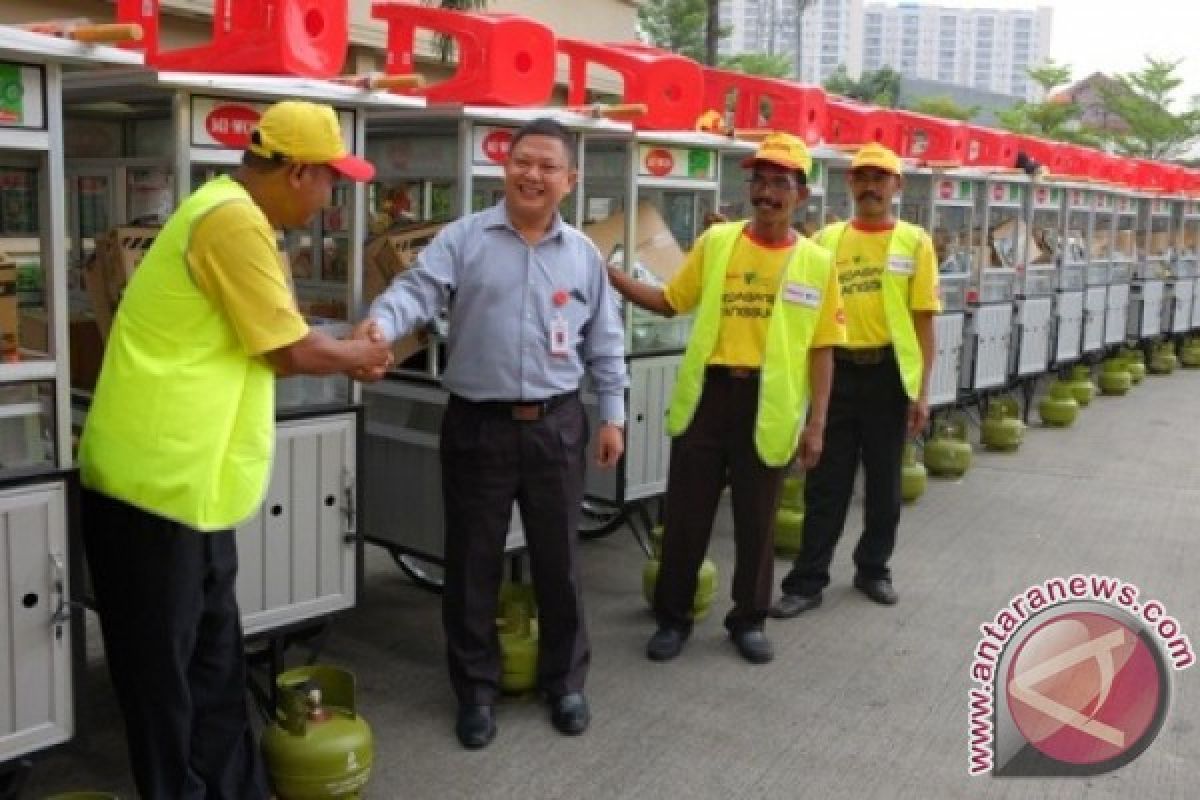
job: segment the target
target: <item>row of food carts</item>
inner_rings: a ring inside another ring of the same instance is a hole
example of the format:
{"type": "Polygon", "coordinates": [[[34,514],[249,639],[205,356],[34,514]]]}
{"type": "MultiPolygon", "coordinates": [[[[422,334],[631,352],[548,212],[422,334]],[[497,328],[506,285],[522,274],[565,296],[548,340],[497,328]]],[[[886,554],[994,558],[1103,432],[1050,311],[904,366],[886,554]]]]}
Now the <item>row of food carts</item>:
{"type": "MultiPolygon", "coordinates": [[[[82,571],[73,442],[86,414],[107,324],[126,278],[171,210],[202,181],[236,166],[261,109],[275,100],[302,97],[335,106],[350,149],[377,164],[374,184],[339,186],[334,203],[308,229],[283,233],[278,244],[290,267],[299,304],[313,324],[340,334],[447,220],[490,205],[502,196],[502,167],[514,130],[534,117],[552,116],[578,135],[579,184],[562,209],[565,218],[590,234],[606,258],[645,280],[667,281],[712,214],[747,216],[741,161],[755,149],[755,136],[651,129],[607,117],[602,109],[517,108],[442,102],[317,79],[166,72],[147,68],[137,54],[0,27],[0,82],[20,86],[0,107],[0,320],[5,348],[0,374],[0,612],[10,636],[0,638],[0,764],[63,741],[73,734],[73,662],[82,658],[82,571]]],[[[1004,167],[923,165],[913,160],[896,211],[931,232],[937,251],[943,304],[930,400],[939,409],[970,403],[1078,362],[1089,362],[1119,343],[1147,343],[1200,328],[1196,291],[1200,203],[1184,196],[1080,180],[1061,180],[1004,167]]],[[[440,384],[446,329],[438,322],[399,343],[397,368],[383,382],[362,388],[343,378],[290,378],[279,381],[275,462],[263,507],[239,529],[239,596],[247,635],[267,641],[277,665],[286,636],[354,606],[361,584],[364,542],[385,547],[418,582],[436,588],[444,548],[437,438],[448,395],[440,384]]],[[[630,378],[626,453],[617,470],[588,473],[584,536],[602,535],[628,525],[644,548],[667,478],[666,408],[689,332],[688,319],[661,319],[624,307],[630,378]]],[[[815,143],[810,197],[795,222],[806,233],[852,214],[847,149],[815,143]]],[[[515,556],[525,544],[515,508],[507,547],[515,556]]]]}

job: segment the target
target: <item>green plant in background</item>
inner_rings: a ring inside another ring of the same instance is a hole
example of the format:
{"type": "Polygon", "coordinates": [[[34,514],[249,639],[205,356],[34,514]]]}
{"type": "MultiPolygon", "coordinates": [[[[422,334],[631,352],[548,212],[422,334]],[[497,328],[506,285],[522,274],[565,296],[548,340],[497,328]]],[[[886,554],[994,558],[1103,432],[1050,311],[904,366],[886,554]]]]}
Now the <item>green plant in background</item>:
{"type": "Polygon", "coordinates": [[[1172,61],[1160,60],[1147,56],[1143,70],[1116,76],[1114,85],[1100,89],[1106,108],[1128,126],[1130,132],[1114,134],[1113,139],[1118,151],[1122,154],[1153,159],[1171,159],[1185,154],[1200,136],[1200,97],[1190,97],[1188,110],[1177,114],[1172,111],[1176,92],[1184,81],[1176,74],[1183,60],[1172,61]]]}

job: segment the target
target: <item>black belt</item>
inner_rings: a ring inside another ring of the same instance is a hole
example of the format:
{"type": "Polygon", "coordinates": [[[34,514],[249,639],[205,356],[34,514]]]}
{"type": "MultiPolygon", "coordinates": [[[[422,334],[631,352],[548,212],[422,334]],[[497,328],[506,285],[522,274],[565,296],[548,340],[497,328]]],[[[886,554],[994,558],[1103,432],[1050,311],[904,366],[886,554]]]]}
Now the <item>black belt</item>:
{"type": "Polygon", "coordinates": [[[466,404],[477,410],[506,417],[518,421],[537,421],[547,416],[550,412],[577,397],[578,391],[572,391],[541,400],[527,401],[474,401],[455,395],[451,395],[452,400],[466,404]]]}
{"type": "Polygon", "coordinates": [[[834,360],[862,366],[879,365],[892,358],[893,349],[891,345],[868,348],[856,348],[834,347],[834,360]]]}
{"type": "Polygon", "coordinates": [[[707,373],[719,376],[738,379],[758,379],[761,371],[757,368],[743,367],[738,367],[723,365],[709,365],[707,368],[707,373]]]}

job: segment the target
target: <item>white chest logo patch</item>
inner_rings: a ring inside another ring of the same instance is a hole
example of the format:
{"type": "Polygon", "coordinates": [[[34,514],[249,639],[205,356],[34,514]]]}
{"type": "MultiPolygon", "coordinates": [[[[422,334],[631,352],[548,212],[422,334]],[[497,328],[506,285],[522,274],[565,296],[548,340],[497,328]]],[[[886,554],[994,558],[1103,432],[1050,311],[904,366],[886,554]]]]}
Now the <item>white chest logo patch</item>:
{"type": "Polygon", "coordinates": [[[801,283],[789,282],[785,284],[783,298],[786,302],[798,304],[814,309],[819,307],[822,295],[821,290],[801,283]]]}

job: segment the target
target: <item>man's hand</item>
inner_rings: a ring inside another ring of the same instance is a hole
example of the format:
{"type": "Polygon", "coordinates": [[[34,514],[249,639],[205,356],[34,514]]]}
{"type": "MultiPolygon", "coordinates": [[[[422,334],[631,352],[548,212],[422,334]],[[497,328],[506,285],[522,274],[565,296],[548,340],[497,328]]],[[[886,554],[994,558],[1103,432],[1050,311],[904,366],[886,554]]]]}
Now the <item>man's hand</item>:
{"type": "Polygon", "coordinates": [[[923,393],[916,401],[910,402],[908,412],[907,438],[911,439],[923,431],[929,419],[929,412],[928,399],[923,393]]]}
{"type": "Polygon", "coordinates": [[[374,345],[369,356],[370,364],[351,370],[347,373],[352,379],[362,382],[374,382],[380,380],[394,361],[390,346],[375,320],[367,318],[354,327],[349,339],[368,342],[374,345]]]}
{"type": "Polygon", "coordinates": [[[598,466],[606,469],[614,467],[621,457],[624,451],[624,432],[621,427],[611,424],[604,424],[598,429],[595,439],[595,458],[598,466]]]}
{"type": "Polygon", "coordinates": [[[810,421],[803,430],[801,438],[800,455],[800,462],[805,470],[811,470],[818,464],[823,451],[824,433],[824,424],[810,421]]]}

